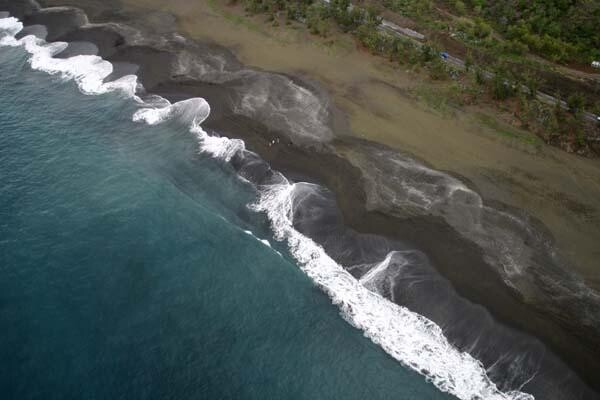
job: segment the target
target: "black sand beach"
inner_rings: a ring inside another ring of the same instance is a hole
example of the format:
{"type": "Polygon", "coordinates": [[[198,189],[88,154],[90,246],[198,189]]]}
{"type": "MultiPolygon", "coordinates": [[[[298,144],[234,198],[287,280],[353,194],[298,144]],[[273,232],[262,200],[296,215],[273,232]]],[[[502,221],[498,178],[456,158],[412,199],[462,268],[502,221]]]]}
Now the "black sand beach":
{"type": "MultiPolygon", "coordinates": [[[[385,159],[372,160],[371,155],[394,151],[386,146],[346,135],[345,117],[329,104],[326,94],[315,83],[245,67],[225,48],[178,38],[170,33],[151,34],[152,26],[139,26],[135,15],[119,13],[119,2],[106,3],[90,0],[77,2],[80,8],[99,18],[90,22],[111,22],[134,25],[136,30],[112,24],[88,26],[83,11],[68,9],[38,12],[23,2],[0,2],[0,8],[22,19],[26,25],[43,25],[47,27],[47,39],[93,44],[99,55],[116,64],[113,79],[135,71],[148,92],[160,95],[173,102],[192,97],[204,97],[213,111],[203,126],[213,133],[244,140],[248,149],[256,153],[274,169],[289,177],[316,183],[327,188],[320,200],[298,205],[298,229],[321,244],[335,260],[348,267],[381,262],[389,252],[412,249],[420,254],[418,262],[427,266],[423,285],[411,292],[411,279],[398,280],[389,297],[436,322],[455,345],[479,358],[490,371],[490,377],[504,390],[520,389],[543,399],[600,399],[600,305],[593,296],[572,292],[579,282],[544,247],[536,243],[552,243],[552,238],[540,222],[530,217],[526,242],[533,266],[521,284],[511,285],[490,261],[491,254],[460,231],[460,225],[450,223],[454,217],[461,218],[461,210],[449,209],[454,215],[430,214],[401,209],[395,204],[370,205],[369,179],[389,172],[385,159]],[[306,118],[301,103],[297,108],[293,101],[294,89],[311,96],[307,113],[315,120],[298,122],[298,131],[322,130],[321,141],[288,128],[290,121],[273,118],[274,114],[282,113],[290,118],[306,118]],[[268,87],[266,96],[282,109],[239,110],[246,94],[258,87],[268,87]],[[362,159],[371,161],[359,167],[346,156],[352,153],[362,154],[362,159]],[[201,77],[198,71],[205,67],[212,71],[201,77]],[[315,109],[313,97],[324,105],[315,109]],[[515,371],[514,363],[521,363],[522,369],[515,371]],[[305,219],[316,211],[318,217],[305,219]],[[182,60],[192,65],[187,70],[182,60]]],[[[262,165],[253,169],[251,180],[259,184],[270,168],[262,165]]],[[[64,56],[93,50],[87,45],[72,46],[64,56]]],[[[510,213],[519,213],[502,204],[489,205],[492,209],[510,213]]],[[[247,166],[233,159],[233,165],[241,171],[247,166]]],[[[350,271],[360,278],[360,267],[350,271]]],[[[62,4],[53,0],[50,5],[62,4]]]]}

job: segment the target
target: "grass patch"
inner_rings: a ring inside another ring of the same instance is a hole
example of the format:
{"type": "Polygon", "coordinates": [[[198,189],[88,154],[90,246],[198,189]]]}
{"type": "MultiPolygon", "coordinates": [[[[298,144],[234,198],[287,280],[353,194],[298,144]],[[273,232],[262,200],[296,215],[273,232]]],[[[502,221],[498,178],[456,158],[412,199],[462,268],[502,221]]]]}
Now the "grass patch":
{"type": "Polygon", "coordinates": [[[477,120],[484,126],[488,128],[500,136],[516,140],[520,142],[535,146],[540,146],[544,143],[540,138],[531,133],[525,132],[517,129],[498,121],[497,119],[490,115],[479,112],[476,115],[477,120]]]}
{"type": "Polygon", "coordinates": [[[207,0],[207,3],[210,9],[220,15],[225,19],[230,22],[238,26],[241,26],[247,29],[261,34],[267,36],[272,36],[263,28],[262,24],[257,23],[249,18],[245,16],[237,14],[226,9],[220,4],[218,0],[207,0]]]}
{"type": "Polygon", "coordinates": [[[425,85],[419,85],[414,89],[414,93],[417,97],[420,100],[429,107],[445,116],[453,114],[453,107],[450,102],[448,97],[444,94],[442,88],[435,88],[425,85]]]}
{"type": "MultiPolygon", "coordinates": [[[[230,9],[219,0],[207,0],[208,8],[222,17],[227,21],[235,25],[260,34],[269,38],[281,44],[292,44],[298,41],[306,34],[306,27],[293,22],[287,25],[282,21],[276,32],[268,28],[265,21],[256,21],[255,19],[265,15],[261,14],[239,14],[245,11],[238,5],[234,9],[230,9]]],[[[309,43],[332,55],[341,55],[346,54],[354,50],[355,46],[353,41],[338,32],[334,32],[328,39],[320,38],[311,38],[309,43]]]]}

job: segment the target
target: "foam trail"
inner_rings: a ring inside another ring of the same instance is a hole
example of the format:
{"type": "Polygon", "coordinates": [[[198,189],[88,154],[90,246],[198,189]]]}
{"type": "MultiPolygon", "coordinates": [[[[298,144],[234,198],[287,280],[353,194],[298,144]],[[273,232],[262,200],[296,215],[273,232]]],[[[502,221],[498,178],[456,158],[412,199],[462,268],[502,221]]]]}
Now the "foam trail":
{"type": "Polygon", "coordinates": [[[191,131],[196,135],[201,145],[202,151],[210,154],[215,157],[228,161],[237,153],[244,150],[245,146],[243,141],[238,139],[232,139],[208,135],[201,127],[201,123],[210,115],[210,105],[202,98],[191,98],[172,104],[163,98],[164,106],[156,108],[144,108],[135,112],[132,119],[137,122],[143,122],[153,125],[158,124],[167,120],[176,120],[191,127],[191,131]]]}
{"type": "Polygon", "coordinates": [[[269,218],[277,240],[286,241],[292,254],[298,261],[303,271],[324,291],[340,309],[342,317],[359,329],[368,337],[401,363],[426,376],[435,386],[464,400],[477,398],[490,399],[533,400],[532,395],[517,391],[502,393],[486,374],[484,366],[468,354],[460,352],[449,343],[443,334],[441,328],[426,318],[394,303],[367,289],[342,267],[330,258],[320,246],[294,229],[292,220],[294,192],[298,184],[284,183],[263,188],[258,201],[253,207],[256,211],[265,212],[269,218]]]}
{"type": "Polygon", "coordinates": [[[253,232],[248,230],[244,230],[243,232],[250,236],[254,237],[255,239],[263,244],[268,247],[271,248],[271,245],[268,240],[258,238],[253,232]]]}
{"type": "MultiPolygon", "coordinates": [[[[519,391],[503,393],[490,381],[482,364],[468,354],[460,352],[449,343],[438,326],[424,317],[389,301],[366,288],[342,267],[333,261],[320,246],[294,229],[292,220],[294,195],[299,184],[291,184],[283,178],[283,183],[260,187],[258,202],[251,207],[258,212],[264,212],[269,218],[276,240],[286,242],[292,255],[296,258],[301,268],[332,300],[340,308],[342,317],[404,365],[422,374],[437,387],[462,399],[519,400],[534,400],[533,396],[519,391]]],[[[127,76],[113,82],[105,83],[104,79],[112,72],[112,64],[96,56],[77,56],[65,59],[57,59],[52,57],[66,47],[66,43],[49,43],[29,35],[17,41],[14,36],[24,28],[16,18],[0,18],[0,46],[23,46],[31,55],[30,61],[32,68],[48,72],[76,82],[83,93],[92,95],[118,91],[134,99],[141,108],[133,114],[133,120],[153,125],[173,119],[190,126],[190,131],[198,137],[201,150],[226,161],[238,154],[246,152],[243,140],[208,135],[199,125],[210,115],[210,107],[204,99],[194,98],[172,104],[155,96],[152,102],[146,103],[136,96],[136,90],[140,88],[134,75],[127,76]]]]}
{"type": "Polygon", "coordinates": [[[103,82],[113,71],[112,64],[98,56],[88,55],[81,55],[63,59],[53,57],[64,50],[69,45],[64,42],[58,42],[48,43],[43,40],[32,35],[28,35],[20,39],[16,39],[15,35],[23,29],[23,24],[17,19],[13,17],[0,19],[0,46],[22,46],[31,56],[29,60],[32,69],[43,71],[53,75],[59,75],[66,80],[74,80],[83,94],[102,94],[117,91],[124,93],[128,97],[139,99],[135,94],[138,86],[136,75],[128,75],[111,82],[103,82]]]}
{"type": "Polygon", "coordinates": [[[133,120],[137,122],[144,122],[150,125],[156,125],[166,120],[175,119],[188,124],[194,123],[199,124],[205,120],[210,113],[210,107],[204,99],[200,98],[190,98],[173,104],[167,103],[163,107],[155,108],[146,108],[136,111],[133,116],[133,120]]]}
{"type": "Polygon", "coordinates": [[[390,252],[383,261],[376,265],[371,269],[363,276],[358,281],[363,285],[367,285],[379,275],[387,269],[391,260],[395,253],[396,252],[390,252]]]}

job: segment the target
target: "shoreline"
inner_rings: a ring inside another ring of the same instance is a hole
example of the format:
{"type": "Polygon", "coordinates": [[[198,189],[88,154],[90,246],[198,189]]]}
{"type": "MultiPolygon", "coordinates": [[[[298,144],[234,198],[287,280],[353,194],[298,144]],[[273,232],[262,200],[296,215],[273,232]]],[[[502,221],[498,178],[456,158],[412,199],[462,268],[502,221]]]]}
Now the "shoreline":
{"type": "Polygon", "coordinates": [[[407,153],[430,164],[436,169],[466,178],[475,185],[485,200],[498,201],[526,211],[543,222],[551,231],[562,254],[572,261],[573,267],[595,290],[600,289],[600,272],[597,262],[599,255],[596,238],[600,237],[600,185],[594,177],[600,176],[600,159],[583,159],[545,145],[537,146],[527,142],[534,137],[502,123],[490,123],[487,111],[459,112],[452,116],[440,115],[415,101],[407,92],[418,89],[419,75],[393,66],[384,59],[355,49],[355,43],[342,38],[340,43],[327,44],[294,28],[271,28],[257,17],[239,18],[235,11],[215,1],[191,5],[179,0],[165,4],[155,0],[124,0],[124,11],[131,12],[147,9],[155,13],[145,21],[154,26],[166,15],[172,14],[178,18],[177,28],[191,37],[221,45],[232,50],[243,64],[265,70],[305,77],[319,81],[331,96],[333,103],[348,117],[349,129],[344,134],[375,141],[407,153]],[[220,13],[229,13],[224,18],[220,13]]]}
{"type": "MultiPolygon", "coordinates": [[[[271,137],[280,133],[270,130],[248,118],[234,118],[230,115],[220,114],[217,110],[204,125],[232,137],[241,137],[251,149],[259,154],[276,169],[289,173],[305,175],[323,183],[337,194],[338,203],[346,223],[361,232],[368,232],[393,237],[398,236],[398,230],[413,231],[410,236],[419,249],[423,249],[431,257],[435,267],[443,267],[441,272],[453,282],[467,298],[479,298],[501,320],[525,330],[533,330],[551,342],[553,347],[561,349],[560,353],[566,354],[574,351],[571,335],[554,323],[539,317],[536,312],[520,305],[496,274],[483,261],[480,251],[437,218],[420,218],[402,219],[376,211],[370,211],[365,208],[366,200],[363,193],[352,189],[362,180],[360,171],[349,162],[332,153],[310,149],[298,145],[280,146],[278,150],[269,145],[271,137]],[[479,270],[478,281],[459,273],[466,265],[479,270]],[[553,332],[555,338],[549,338],[550,333],[541,335],[546,330],[553,332]],[[516,319],[512,314],[516,311],[522,314],[516,319]],[[247,128],[253,125],[257,129],[251,130],[247,128]]],[[[140,79],[148,85],[149,91],[163,95],[173,101],[196,95],[207,98],[211,105],[223,104],[225,110],[228,101],[221,87],[208,84],[199,85],[194,82],[174,82],[169,78],[163,84],[165,70],[148,74],[141,71],[140,79]]],[[[117,54],[116,61],[134,61],[144,66],[144,57],[148,56],[147,60],[157,60],[156,55],[141,51],[117,54]]],[[[584,348],[571,354],[571,360],[582,358],[576,364],[594,363],[593,355],[586,354],[584,348]]],[[[332,142],[333,147],[356,146],[356,139],[341,137],[332,142]]]]}

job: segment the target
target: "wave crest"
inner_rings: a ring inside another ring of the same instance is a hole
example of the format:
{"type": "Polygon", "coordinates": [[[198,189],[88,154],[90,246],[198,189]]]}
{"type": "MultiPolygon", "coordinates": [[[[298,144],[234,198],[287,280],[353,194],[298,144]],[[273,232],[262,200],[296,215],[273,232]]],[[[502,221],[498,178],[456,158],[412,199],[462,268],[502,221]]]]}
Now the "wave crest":
{"type": "MultiPolygon", "coordinates": [[[[340,309],[343,318],[404,365],[422,374],[437,387],[462,399],[523,400],[534,400],[532,395],[517,391],[502,393],[489,378],[482,364],[473,357],[454,348],[443,335],[441,328],[426,318],[389,301],[366,287],[327,255],[323,248],[293,228],[293,211],[295,198],[310,188],[310,184],[302,183],[291,184],[281,174],[278,183],[259,187],[258,201],[250,207],[255,211],[265,213],[270,220],[275,239],[286,242],[291,253],[298,262],[300,267],[332,300],[340,309]]],[[[23,24],[15,18],[0,19],[0,45],[23,46],[31,55],[30,61],[32,68],[54,74],[59,74],[62,78],[75,81],[83,94],[94,95],[118,91],[134,99],[142,107],[132,115],[133,120],[153,125],[173,119],[189,125],[189,130],[197,136],[201,150],[227,162],[237,155],[249,154],[242,140],[208,135],[199,125],[210,115],[210,106],[203,98],[193,98],[172,104],[154,95],[151,102],[145,102],[135,94],[141,88],[135,75],[129,75],[111,82],[104,81],[113,72],[112,64],[97,56],[78,56],[62,59],[52,57],[66,48],[67,43],[57,42],[48,44],[43,40],[30,35],[18,40],[14,36],[23,29],[23,24]]]]}
{"type": "Polygon", "coordinates": [[[68,42],[58,42],[48,43],[32,34],[19,39],[14,38],[23,28],[23,24],[14,17],[0,19],[0,45],[9,46],[21,46],[31,55],[29,62],[33,69],[45,72],[54,75],[59,75],[66,80],[74,80],[83,94],[101,94],[118,91],[129,97],[134,97],[138,87],[137,76],[133,75],[128,75],[111,82],[104,81],[113,71],[112,64],[98,56],[90,55],[81,55],[63,59],[53,57],[67,48],[68,42]]]}
{"type": "Polygon", "coordinates": [[[299,263],[302,270],[325,292],[340,309],[342,317],[352,325],[363,331],[365,336],[369,338],[402,364],[424,375],[437,387],[462,399],[484,398],[491,399],[533,400],[532,395],[517,391],[502,393],[488,377],[482,364],[467,353],[460,352],[449,343],[443,334],[441,328],[426,318],[392,302],[369,290],[358,281],[348,272],[329,257],[321,247],[294,229],[293,224],[293,205],[295,197],[302,194],[306,184],[302,183],[288,183],[262,187],[258,202],[252,206],[255,211],[267,213],[276,239],[287,242],[291,253],[299,263]]]}

